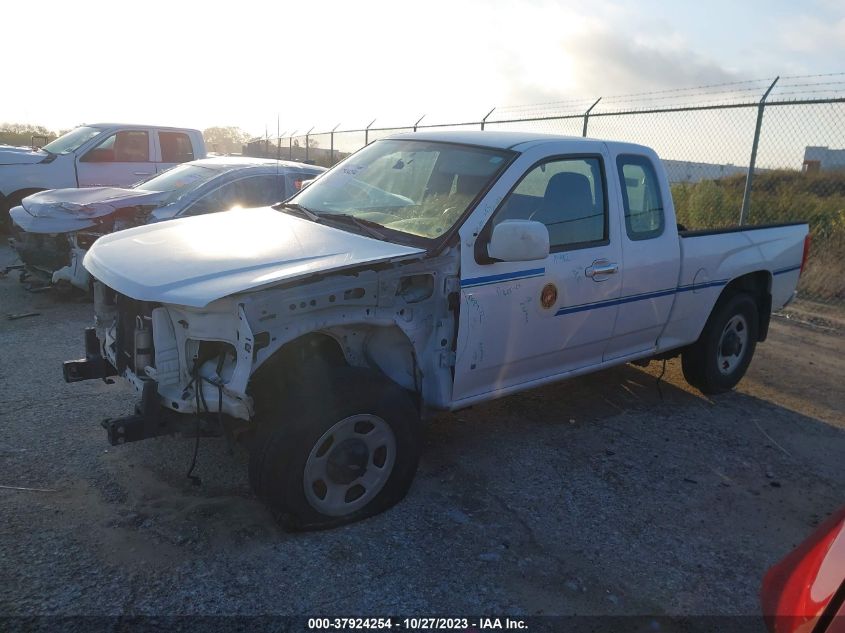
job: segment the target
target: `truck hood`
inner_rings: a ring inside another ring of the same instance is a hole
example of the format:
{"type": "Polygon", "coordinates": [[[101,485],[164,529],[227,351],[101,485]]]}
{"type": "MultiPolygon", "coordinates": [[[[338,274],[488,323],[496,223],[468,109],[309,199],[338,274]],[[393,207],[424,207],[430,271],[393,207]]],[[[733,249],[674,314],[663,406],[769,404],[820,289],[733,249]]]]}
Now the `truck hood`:
{"type": "Polygon", "coordinates": [[[137,300],[154,301],[203,308],[215,300],[234,294],[300,279],[315,273],[323,273],[357,266],[419,257],[425,250],[378,240],[289,215],[268,207],[224,212],[137,227],[102,237],[89,250],[83,262],[85,267],[93,276],[113,289],[137,300]]]}
{"type": "Polygon", "coordinates": [[[157,206],[168,196],[167,192],[156,192],[106,187],[72,188],[50,190],[36,193],[23,199],[21,207],[16,207],[10,211],[13,221],[25,231],[32,233],[69,233],[92,227],[96,224],[96,220],[112,214],[122,207],[144,205],[157,206]]]}
{"type": "Polygon", "coordinates": [[[0,145],[0,165],[23,164],[31,164],[40,162],[48,156],[48,153],[40,150],[34,151],[29,147],[20,147],[5,145],[0,145]]]}

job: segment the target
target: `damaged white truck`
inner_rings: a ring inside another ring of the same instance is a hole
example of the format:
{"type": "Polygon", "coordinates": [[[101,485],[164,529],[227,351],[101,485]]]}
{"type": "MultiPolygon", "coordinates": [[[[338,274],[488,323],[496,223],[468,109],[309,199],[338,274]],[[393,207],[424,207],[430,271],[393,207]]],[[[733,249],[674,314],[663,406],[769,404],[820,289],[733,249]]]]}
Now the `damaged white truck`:
{"type": "Polygon", "coordinates": [[[103,422],[113,445],[171,433],[239,436],[250,449],[249,477],[254,490],[289,528],[327,528],[378,513],[403,498],[416,472],[422,420],[434,410],[452,410],[621,363],[681,355],[685,378],[706,394],[729,390],[744,376],[757,342],[765,340],[771,312],[791,301],[809,247],[807,224],[678,233],[668,180],[656,153],[643,146],[598,140],[490,131],[413,133],[374,142],[330,170],[288,202],[274,207],[216,214],[131,229],[98,239],[83,262],[95,279],[95,327],[86,330],[86,358],[64,363],[67,381],[122,376],[141,394],[135,415],[103,422]]]}

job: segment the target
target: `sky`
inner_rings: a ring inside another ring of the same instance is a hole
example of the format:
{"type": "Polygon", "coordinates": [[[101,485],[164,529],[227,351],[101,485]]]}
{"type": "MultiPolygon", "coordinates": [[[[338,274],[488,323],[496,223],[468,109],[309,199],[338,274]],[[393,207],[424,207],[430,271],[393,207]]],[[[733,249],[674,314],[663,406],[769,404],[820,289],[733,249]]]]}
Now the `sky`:
{"type": "Polygon", "coordinates": [[[166,124],[200,128],[236,125],[256,135],[279,132],[361,128],[376,119],[376,126],[409,125],[425,114],[425,124],[479,119],[491,108],[652,91],[787,75],[845,72],[845,3],[841,0],[773,1],[572,1],[500,0],[305,2],[239,0],[233,3],[88,0],[27,2],[14,0],[3,5],[1,122],[33,123],[56,129],[101,121],[166,124]]]}

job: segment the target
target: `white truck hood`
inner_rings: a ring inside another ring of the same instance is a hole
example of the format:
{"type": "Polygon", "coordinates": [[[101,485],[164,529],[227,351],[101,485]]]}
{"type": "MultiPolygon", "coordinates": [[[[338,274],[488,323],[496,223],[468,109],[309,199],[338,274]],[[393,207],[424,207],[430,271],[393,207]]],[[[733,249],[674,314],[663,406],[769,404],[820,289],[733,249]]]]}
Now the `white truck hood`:
{"type": "Polygon", "coordinates": [[[33,151],[30,147],[20,147],[5,145],[0,145],[0,165],[25,164],[32,164],[40,162],[46,158],[48,154],[40,150],[33,151]]]}
{"type": "Polygon", "coordinates": [[[217,213],[138,227],[105,236],[96,241],[84,259],[84,266],[95,278],[117,291],[135,299],[198,307],[204,307],[215,300],[237,293],[300,279],[314,273],[332,271],[361,265],[419,257],[425,250],[378,240],[289,215],[268,207],[217,213]]]}

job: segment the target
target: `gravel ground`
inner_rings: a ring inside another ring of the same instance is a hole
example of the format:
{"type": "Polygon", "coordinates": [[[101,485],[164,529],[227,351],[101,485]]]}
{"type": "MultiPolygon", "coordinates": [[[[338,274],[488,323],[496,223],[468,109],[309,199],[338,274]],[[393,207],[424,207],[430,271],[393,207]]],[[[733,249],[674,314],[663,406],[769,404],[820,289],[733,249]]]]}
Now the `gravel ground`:
{"type": "MultiPolygon", "coordinates": [[[[202,440],[197,469],[203,484],[195,487],[185,476],[194,442],[166,437],[110,448],[99,420],[130,412],[135,398],[125,386],[93,382],[63,384],[59,363],[82,354],[82,330],[91,320],[91,305],[79,300],[26,292],[13,274],[0,281],[0,477],[0,611],[1,615],[234,614],[446,615],[451,614],[757,614],[761,575],[845,500],[845,392],[845,335],[828,319],[822,327],[805,318],[775,318],[769,340],[759,348],[748,375],[735,392],[708,400],[683,382],[678,361],[669,361],[661,396],[656,386],[657,362],[646,369],[625,366],[440,417],[430,423],[419,473],[407,499],[385,514],[351,526],[326,532],[293,535],[282,532],[247,488],[245,451],[229,455],[223,440],[202,440]],[[5,315],[31,311],[40,315],[11,321],[5,315]]],[[[2,248],[0,263],[11,261],[11,252],[2,248]]]]}

